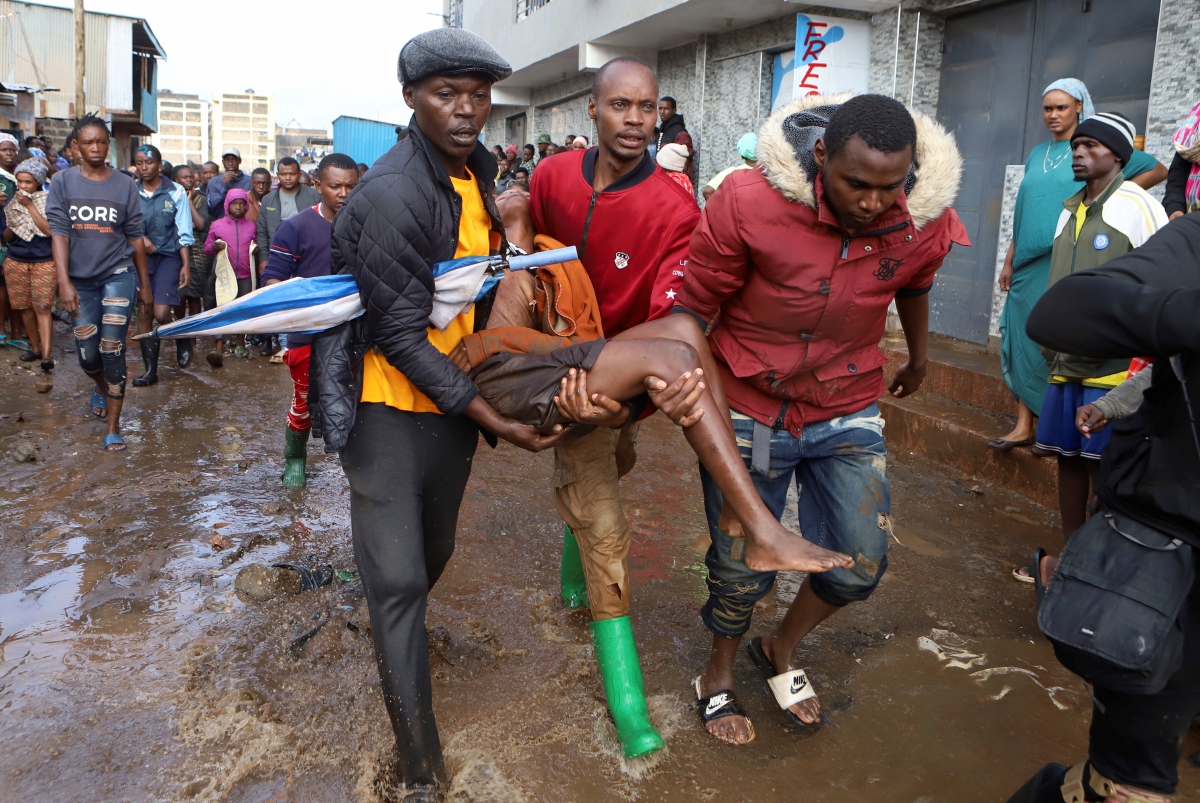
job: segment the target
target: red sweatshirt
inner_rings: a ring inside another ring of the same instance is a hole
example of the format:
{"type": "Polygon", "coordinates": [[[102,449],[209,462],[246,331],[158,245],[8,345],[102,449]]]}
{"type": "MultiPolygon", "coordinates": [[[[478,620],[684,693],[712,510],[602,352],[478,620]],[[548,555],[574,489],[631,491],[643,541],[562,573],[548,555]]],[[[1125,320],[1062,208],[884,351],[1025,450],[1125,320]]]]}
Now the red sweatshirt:
{"type": "Polygon", "coordinates": [[[696,202],[647,155],[639,167],[599,193],[592,190],[598,147],[583,151],[568,151],[542,161],[534,172],[531,185],[531,209],[536,231],[578,248],[581,260],[594,286],[606,338],[614,336],[634,326],[667,315],[673,306],[687,269],[689,244],[700,215],[696,202]]]}

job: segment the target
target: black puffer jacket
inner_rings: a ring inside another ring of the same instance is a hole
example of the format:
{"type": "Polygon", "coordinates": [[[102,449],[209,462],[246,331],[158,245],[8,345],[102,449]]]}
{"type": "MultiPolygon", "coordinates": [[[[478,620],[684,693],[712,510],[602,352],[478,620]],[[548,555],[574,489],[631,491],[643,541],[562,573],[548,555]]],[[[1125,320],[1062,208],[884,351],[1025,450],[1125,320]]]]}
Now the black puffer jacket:
{"type": "MultiPolygon", "coordinates": [[[[376,161],[335,218],[332,245],[332,273],[349,273],[356,278],[365,315],[316,336],[311,350],[309,406],[314,436],[324,438],[327,453],[342,450],[355,421],[355,410],[361,394],[361,360],[368,347],[374,346],[446,415],[459,415],[479,392],[470,379],[430,343],[427,337],[434,287],[431,265],[454,257],[463,204],[435,150],[417,126],[414,118],[407,137],[376,161]]],[[[502,249],[506,247],[501,222],[491,194],[498,164],[484,145],[478,144],[467,165],[477,180],[502,249]]],[[[476,310],[475,328],[484,327],[490,303],[479,303],[476,310]]]]}
{"type": "Polygon", "coordinates": [[[1101,266],[1068,276],[1049,289],[1038,302],[1027,321],[1027,332],[1034,341],[1063,352],[1091,357],[1154,357],[1152,381],[1137,412],[1112,424],[1111,440],[1103,454],[1096,494],[1111,508],[1200,548],[1200,437],[1192,427],[1191,417],[1200,418],[1200,255],[1200,215],[1194,214],[1173,220],[1140,247],[1101,266]],[[1179,355],[1187,387],[1178,380],[1168,359],[1179,355]]]}

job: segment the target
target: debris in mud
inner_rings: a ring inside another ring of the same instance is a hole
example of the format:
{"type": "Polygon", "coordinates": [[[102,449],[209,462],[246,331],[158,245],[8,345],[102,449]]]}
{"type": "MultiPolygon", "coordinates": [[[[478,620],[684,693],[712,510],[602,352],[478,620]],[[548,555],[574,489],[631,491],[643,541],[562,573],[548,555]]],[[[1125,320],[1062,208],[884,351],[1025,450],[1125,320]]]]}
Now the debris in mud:
{"type": "Polygon", "coordinates": [[[289,569],[255,564],[241,570],[235,580],[235,590],[245,594],[254,600],[261,602],[285,595],[295,595],[301,593],[302,583],[300,574],[289,569]]]}
{"type": "Polygon", "coordinates": [[[255,533],[243,539],[236,549],[222,559],[222,565],[227,566],[241,559],[246,554],[253,549],[268,542],[261,534],[255,533]]]}
{"type": "Polygon", "coordinates": [[[258,510],[261,515],[268,516],[278,515],[284,512],[287,508],[284,504],[278,501],[273,501],[262,504],[258,510]]]}
{"type": "Polygon", "coordinates": [[[9,454],[16,463],[26,463],[36,461],[40,456],[40,448],[34,443],[30,441],[18,441],[10,450],[9,454]]]}
{"type": "Polygon", "coordinates": [[[37,393],[43,394],[48,392],[53,389],[53,383],[46,379],[40,379],[35,382],[35,389],[37,393]]]}
{"type": "Polygon", "coordinates": [[[288,534],[297,538],[303,538],[309,535],[313,531],[307,526],[301,520],[297,519],[283,531],[288,534]]]}
{"type": "Polygon", "coordinates": [[[219,551],[233,547],[234,541],[229,537],[220,533],[215,533],[209,542],[210,546],[215,550],[219,551]]]}
{"type": "Polygon", "coordinates": [[[946,661],[943,668],[949,668],[970,669],[976,666],[982,666],[987,663],[987,654],[976,654],[966,650],[966,640],[954,633],[941,629],[932,629],[930,637],[918,637],[918,646],[920,650],[932,652],[939,661],[946,661]]]}

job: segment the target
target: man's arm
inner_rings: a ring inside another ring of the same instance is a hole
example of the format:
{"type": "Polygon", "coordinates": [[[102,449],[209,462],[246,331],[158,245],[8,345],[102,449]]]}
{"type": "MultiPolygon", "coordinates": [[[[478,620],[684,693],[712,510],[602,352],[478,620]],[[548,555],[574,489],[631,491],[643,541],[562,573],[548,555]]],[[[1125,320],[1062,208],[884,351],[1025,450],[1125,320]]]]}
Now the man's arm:
{"type": "Polygon", "coordinates": [[[690,242],[699,217],[699,211],[695,204],[689,204],[688,208],[680,212],[666,239],[665,246],[661,254],[658,270],[653,283],[647,320],[656,320],[670,314],[672,309],[677,303],[681,288],[688,272],[690,242]]]}
{"type": "MultiPolygon", "coordinates": [[[[264,286],[280,282],[292,278],[297,262],[302,258],[295,223],[297,216],[282,222],[276,230],[274,240],[269,249],[269,253],[262,271],[261,280],[264,286]]],[[[258,243],[262,242],[263,221],[260,217],[259,228],[260,236],[258,243]]]]}
{"type": "Polygon", "coordinates": [[[1186,187],[1187,179],[1190,173],[1191,163],[1176,153],[1168,170],[1167,179],[1162,202],[1168,216],[1173,219],[1186,213],[1186,187]]]}
{"type": "MultiPolygon", "coordinates": [[[[256,256],[260,270],[264,264],[268,261],[268,257],[271,247],[271,239],[269,235],[268,228],[267,214],[260,210],[256,220],[256,239],[257,249],[256,256]]],[[[264,205],[269,197],[273,194],[271,193],[264,197],[264,205]]],[[[278,206],[278,197],[275,205],[278,206]]],[[[265,283],[265,275],[263,279],[265,283]]]]}
{"type": "Polygon", "coordinates": [[[220,176],[214,176],[208,183],[206,192],[206,196],[209,214],[212,219],[217,219],[223,210],[224,199],[228,188],[222,181],[220,176]]]}
{"type": "MultiPolygon", "coordinates": [[[[433,299],[430,288],[432,281],[422,281],[421,272],[429,272],[429,267],[413,248],[407,247],[406,239],[435,229],[428,212],[417,203],[401,211],[406,202],[380,179],[365,186],[366,192],[356,193],[335,219],[333,241],[333,265],[354,276],[358,284],[368,329],[375,344],[390,364],[401,372],[446,415],[462,414],[478,394],[478,388],[449,358],[430,343],[427,332],[433,299]],[[389,248],[372,248],[365,254],[359,254],[358,247],[363,231],[369,225],[377,234],[387,229],[389,248]]],[[[428,193],[431,197],[436,191],[430,187],[428,193]]]]}
{"type": "Polygon", "coordinates": [[[1095,268],[1068,276],[1047,290],[1032,311],[1026,327],[1030,339],[1053,350],[1086,357],[1107,358],[1146,356],[1165,358],[1183,351],[1200,350],[1200,241],[1200,215],[1186,215],[1171,222],[1139,248],[1095,268]]]}
{"type": "Polygon", "coordinates": [[[918,390],[927,372],[928,348],[929,297],[928,291],[917,295],[897,295],[895,299],[898,314],[903,330],[908,351],[908,360],[900,367],[887,391],[899,399],[918,390]]]}
{"type": "Polygon", "coordinates": [[[724,301],[738,292],[744,283],[750,263],[749,251],[740,231],[734,189],[714,194],[701,213],[699,222],[691,236],[687,266],[681,289],[674,303],[698,315],[705,321],[711,321],[724,301]]]}

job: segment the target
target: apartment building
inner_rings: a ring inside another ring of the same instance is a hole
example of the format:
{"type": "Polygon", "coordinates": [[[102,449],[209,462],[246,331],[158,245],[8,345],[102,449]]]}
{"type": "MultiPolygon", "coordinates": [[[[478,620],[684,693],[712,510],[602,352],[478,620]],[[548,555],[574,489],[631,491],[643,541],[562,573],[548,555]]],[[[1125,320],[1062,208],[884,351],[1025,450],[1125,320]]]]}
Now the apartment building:
{"type": "Polygon", "coordinates": [[[486,39],[512,64],[513,76],[493,87],[493,111],[482,137],[488,145],[532,142],[542,133],[561,143],[567,134],[595,135],[586,107],[595,69],[617,55],[635,55],[656,70],[661,94],[675,97],[697,149],[697,188],[739,159],[734,145],[743,132],[756,131],[777,107],[805,94],[847,91],[885,93],[935,117],[956,135],[964,160],[964,179],[955,207],[971,238],[972,248],[955,248],[946,259],[931,295],[933,331],[981,344],[996,336],[1002,297],[995,285],[1011,228],[1011,208],[1030,147],[1046,138],[1041,112],[1041,90],[1054,79],[1071,76],[1086,82],[1098,109],[1117,110],[1133,120],[1148,152],[1167,165],[1174,155],[1170,137],[1200,96],[1200,76],[1192,58],[1200,47],[1195,0],[826,0],[818,6],[784,0],[514,0],[445,0],[445,16],[486,39]]]}
{"type": "Polygon", "coordinates": [[[211,159],[211,152],[209,136],[210,114],[210,102],[195,95],[179,94],[164,90],[158,93],[158,130],[151,140],[162,152],[163,159],[177,165],[182,164],[199,165],[211,159]]]}
{"type": "Polygon", "coordinates": [[[276,141],[275,102],[273,96],[256,94],[249,89],[242,93],[215,93],[211,102],[211,126],[210,137],[213,160],[219,162],[222,152],[229,147],[237,148],[242,157],[241,169],[248,172],[260,166],[273,171],[276,161],[276,141]]]}

